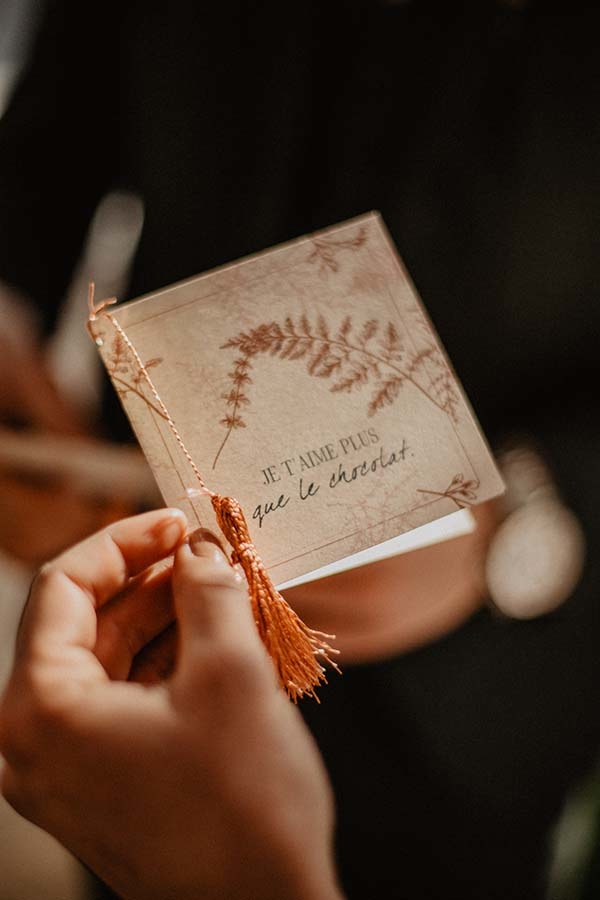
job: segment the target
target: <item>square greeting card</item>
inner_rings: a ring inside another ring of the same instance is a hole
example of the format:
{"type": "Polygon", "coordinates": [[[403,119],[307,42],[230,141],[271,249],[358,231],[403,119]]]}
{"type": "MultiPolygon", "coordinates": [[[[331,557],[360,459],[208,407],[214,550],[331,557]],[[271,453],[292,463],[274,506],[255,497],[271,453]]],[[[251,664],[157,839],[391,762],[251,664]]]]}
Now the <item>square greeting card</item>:
{"type": "Polygon", "coordinates": [[[274,582],[282,588],[469,531],[474,525],[468,508],[502,493],[504,487],[487,444],[462,389],[379,214],[369,213],[111,308],[111,317],[100,317],[94,327],[100,352],[167,505],[182,507],[191,521],[216,530],[211,502],[196,491],[198,484],[190,458],[211,490],[238,499],[246,514],[254,543],[274,582]]]}

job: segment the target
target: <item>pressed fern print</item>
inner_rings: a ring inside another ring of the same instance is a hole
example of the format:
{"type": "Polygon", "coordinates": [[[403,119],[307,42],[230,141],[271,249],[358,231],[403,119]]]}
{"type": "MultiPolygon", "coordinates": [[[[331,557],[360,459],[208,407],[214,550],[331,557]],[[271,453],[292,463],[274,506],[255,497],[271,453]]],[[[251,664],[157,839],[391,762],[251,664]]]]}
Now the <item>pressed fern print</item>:
{"type": "Polygon", "coordinates": [[[366,411],[369,417],[395,401],[403,387],[410,384],[438,408],[455,420],[458,398],[452,378],[438,349],[433,345],[413,353],[405,351],[395,325],[390,321],[383,326],[374,318],[356,327],[351,316],[345,316],[338,326],[332,328],[321,313],[312,320],[305,314],[295,319],[289,316],[281,323],[272,321],[239,333],[220,347],[238,352],[228,376],[232,387],[222,395],[228,410],[220,422],[227,430],[213,461],[213,470],[233,430],[246,427],[242,412],[251,402],[246,389],[253,383],[250,373],[257,357],[265,355],[288,361],[303,361],[309,376],[331,380],[329,391],[351,393],[368,385],[371,389],[366,411]],[[425,364],[430,360],[435,363],[436,373],[431,379],[425,364]]]}

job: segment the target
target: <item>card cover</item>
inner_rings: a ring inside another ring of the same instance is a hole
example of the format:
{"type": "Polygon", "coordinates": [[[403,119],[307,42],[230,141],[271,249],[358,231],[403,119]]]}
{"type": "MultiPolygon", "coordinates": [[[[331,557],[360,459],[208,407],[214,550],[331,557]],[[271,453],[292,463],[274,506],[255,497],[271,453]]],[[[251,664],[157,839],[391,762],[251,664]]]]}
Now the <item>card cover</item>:
{"type": "MultiPolygon", "coordinates": [[[[243,505],[255,545],[275,583],[285,587],[471,529],[469,508],[502,493],[505,489],[486,440],[428,316],[378,213],[372,212],[226,265],[110,309],[139,355],[186,448],[210,490],[234,497],[243,505]]],[[[182,508],[192,523],[217,530],[209,499],[192,494],[199,484],[130,348],[109,318],[100,316],[94,326],[101,356],[167,504],[182,508]]]]}

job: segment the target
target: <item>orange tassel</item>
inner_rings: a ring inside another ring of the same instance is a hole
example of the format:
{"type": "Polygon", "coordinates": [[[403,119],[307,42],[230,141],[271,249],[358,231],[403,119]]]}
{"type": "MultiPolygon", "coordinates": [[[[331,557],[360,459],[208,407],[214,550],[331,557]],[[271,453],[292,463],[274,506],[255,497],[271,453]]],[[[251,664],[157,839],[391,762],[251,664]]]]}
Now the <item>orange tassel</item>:
{"type": "Polygon", "coordinates": [[[254,618],[260,636],[275,665],[281,685],[294,702],[307,693],[318,700],[314,689],[326,679],[326,671],[318,660],[326,661],[339,672],[339,668],[328,654],[337,653],[326,641],[334,636],[315,631],[306,626],[277,590],[270,578],[251,540],[244,514],[238,500],[213,494],[211,500],[219,526],[233,549],[232,562],[240,564],[247,579],[254,618]]]}
{"type": "MultiPolygon", "coordinates": [[[[119,323],[106,309],[117,301],[113,298],[94,305],[94,285],[90,282],[88,299],[89,307],[88,330],[94,341],[98,343],[93,324],[100,315],[109,320],[126,345],[129,351],[199,483],[202,493],[209,496],[220,528],[232,548],[232,564],[239,563],[245,575],[254,618],[258,632],[275,666],[281,686],[295,703],[306,694],[319,701],[314,689],[326,680],[326,671],[322,663],[326,662],[339,672],[339,668],[330,655],[339,653],[327,641],[335,637],[307,627],[276,589],[251,539],[244,513],[238,501],[231,497],[223,497],[208,489],[173,420],[158,393],[147,370],[135,348],[119,323]]],[[[196,492],[188,489],[189,495],[196,492]]]]}

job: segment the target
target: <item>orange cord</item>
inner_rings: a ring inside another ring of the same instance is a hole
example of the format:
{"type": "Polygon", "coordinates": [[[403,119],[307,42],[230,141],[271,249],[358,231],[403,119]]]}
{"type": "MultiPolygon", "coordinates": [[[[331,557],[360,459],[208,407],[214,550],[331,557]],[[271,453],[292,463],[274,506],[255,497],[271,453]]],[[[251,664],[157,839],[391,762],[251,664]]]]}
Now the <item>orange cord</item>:
{"type": "Polygon", "coordinates": [[[113,297],[94,306],[94,285],[90,282],[88,295],[89,315],[87,326],[92,339],[97,343],[99,339],[94,331],[93,323],[101,316],[109,320],[126,345],[194,474],[203,494],[209,496],[220,528],[232,548],[231,564],[239,563],[246,577],[254,619],[260,636],[275,666],[281,685],[294,702],[308,694],[319,701],[314,689],[327,680],[323,662],[329,663],[337,672],[341,671],[330,655],[339,653],[327,642],[335,637],[313,630],[306,626],[275,587],[252,541],[241,505],[234,498],[217,494],[207,487],[174,422],[153,383],[148,372],[134,346],[115,317],[107,311],[107,307],[117,302],[113,297]]]}

